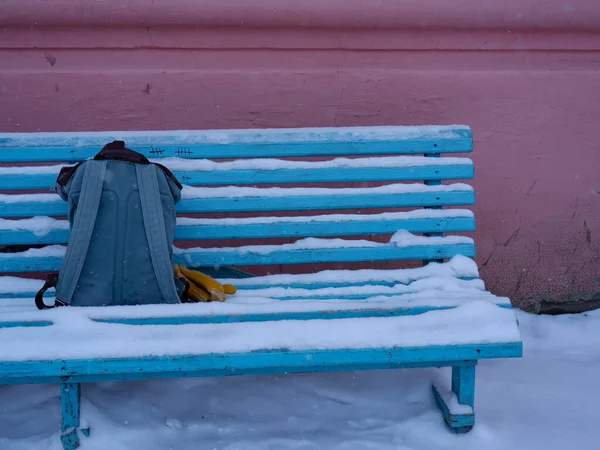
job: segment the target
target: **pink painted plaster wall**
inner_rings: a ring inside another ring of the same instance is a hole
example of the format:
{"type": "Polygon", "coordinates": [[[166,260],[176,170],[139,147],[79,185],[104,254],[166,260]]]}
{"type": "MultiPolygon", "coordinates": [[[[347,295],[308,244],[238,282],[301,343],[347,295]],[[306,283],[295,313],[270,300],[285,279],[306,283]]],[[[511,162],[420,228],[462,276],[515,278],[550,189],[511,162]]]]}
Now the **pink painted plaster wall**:
{"type": "Polygon", "coordinates": [[[353,0],[306,0],[156,1],[84,0],[58,1],[8,0],[0,4],[0,131],[67,131],[133,129],[185,129],[402,124],[468,124],[474,129],[478,231],[476,237],[482,277],[493,292],[511,297],[518,306],[531,307],[543,300],[567,302],[600,298],[600,153],[598,141],[600,112],[600,4],[595,0],[453,0],[411,0],[400,2],[353,0]]]}

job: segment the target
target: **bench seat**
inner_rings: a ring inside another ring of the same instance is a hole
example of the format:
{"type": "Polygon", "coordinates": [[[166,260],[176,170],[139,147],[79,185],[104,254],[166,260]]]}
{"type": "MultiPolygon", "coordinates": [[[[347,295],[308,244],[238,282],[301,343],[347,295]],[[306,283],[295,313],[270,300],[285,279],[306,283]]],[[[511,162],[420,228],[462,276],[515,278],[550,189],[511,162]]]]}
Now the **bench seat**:
{"type": "MultiPolygon", "coordinates": [[[[95,318],[95,313],[83,308],[66,311],[52,311],[40,318],[52,325],[0,328],[0,341],[14,343],[0,348],[3,383],[28,382],[59,382],[62,376],[71,376],[80,381],[101,381],[110,373],[116,378],[139,379],[170,373],[180,377],[183,369],[186,376],[276,373],[345,369],[383,368],[419,366],[423,364],[452,365],[457,360],[466,360],[517,356],[520,351],[519,331],[511,310],[480,301],[474,301],[448,310],[425,312],[416,316],[369,317],[302,320],[279,317],[264,322],[184,323],[177,326],[149,324],[134,326],[95,318]]],[[[107,307],[99,316],[137,318],[152,317],[169,309],[174,313],[170,318],[183,317],[173,306],[155,307],[107,307]],[[136,309],[122,314],[118,309],[136,309]]],[[[21,320],[10,313],[8,320],[21,320]]]]}

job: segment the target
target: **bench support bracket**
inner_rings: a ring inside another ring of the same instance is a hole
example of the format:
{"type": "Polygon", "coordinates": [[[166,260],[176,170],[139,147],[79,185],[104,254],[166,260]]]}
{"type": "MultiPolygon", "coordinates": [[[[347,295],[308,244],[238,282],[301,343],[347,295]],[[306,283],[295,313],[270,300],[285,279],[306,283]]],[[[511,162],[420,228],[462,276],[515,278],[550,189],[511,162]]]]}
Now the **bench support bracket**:
{"type": "Polygon", "coordinates": [[[470,364],[452,367],[452,372],[451,391],[444,387],[445,383],[434,383],[432,387],[436,402],[441,410],[445,421],[450,428],[456,433],[461,434],[469,432],[472,428],[474,424],[474,400],[475,372],[476,360],[470,364]]]}

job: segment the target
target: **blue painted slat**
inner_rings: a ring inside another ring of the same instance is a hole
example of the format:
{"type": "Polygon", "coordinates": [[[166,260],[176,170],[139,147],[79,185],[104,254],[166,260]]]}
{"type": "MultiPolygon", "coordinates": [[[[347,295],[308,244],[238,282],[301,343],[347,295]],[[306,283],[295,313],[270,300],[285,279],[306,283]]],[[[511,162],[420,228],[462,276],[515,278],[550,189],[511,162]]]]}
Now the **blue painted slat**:
{"type": "Polygon", "coordinates": [[[308,301],[317,300],[324,301],[337,300],[341,298],[350,301],[356,301],[363,300],[375,297],[382,298],[395,298],[409,294],[415,294],[415,291],[406,291],[408,292],[396,293],[382,293],[360,294],[332,295],[316,295],[311,297],[290,295],[288,296],[277,296],[276,298],[281,301],[308,301]]]}
{"type": "MultiPolygon", "coordinates": [[[[134,373],[118,374],[82,375],[73,375],[66,377],[29,377],[11,378],[9,381],[0,379],[0,385],[12,384],[53,384],[58,383],[62,380],[67,379],[73,382],[77,382],[86,383],[91,382],[122,381],[157,379],[176,379],[190,377],[196,378],[201,377],[215,377],[214,373],[206,371],[198,371],[193,373],[187,372],[180,374],[172,372],[152,373],[146,372],[139,374],[134,373]]],[[[440,361],[438,362],[418,362],[412,363],[394,364],[384,367],[376,367],[372,368],[363,366],[353,369],[348,366],[332,366],[311,368],[310,372],[319,373],[326,372],[330,373],[341,372],[356,370],[370,370],[410,368],[445,367],[461,364],[461,361],[440,361]]],[[[247,369],[240,373],[223,374],[223,376],[238,375],[264,375],[265,373],[259,369],[247,369]]],[[[310,371],[305,370],[297,370],[290,368],[281,368],[276,372],[272,372],[269,374],[278,374],[305,373],[310,371]]]]}
{"type": "MultiPolygon", "coordinates": [[[[317,289],[341,287],[357,286],[372,285],[389,287],[397,285],[407,285],[417,280],[416,279],[412,279],[406,282],[398,281],[368,280],[359,282],[346,279],[346,275],[340,274],[340,279],[336,280],[332,280],[325,282],[317,282],[313,283],[309,282],[281,282],[273,281],[268,283],[259,279],[263,277],[257,277],[256,284],[236,283],[239,290],[249,290],[264,289],[276,287],[292,288],[297,289],[317,289]]],[[[466,281],[476,279],[472,277],[459,277],[458,279],[466,281]]]]}
{"type": "Polygon", "coordinates": [[[458,254],[470,257],[475,257],[475,244],[457,244],[455,245],[399,247],[393,246],[350,248],[339,248],[284,250],[277,251],[266,255],[249,253],[240,255],[236,252],[226,251],[204,252],[189,252],[183,255],[175,255],[174,259],[193,266],[208,265],[230,265],[235,266],[283,264],[300,264],[320,262],[348,262],[408,260],[421,259],[450,258],[458,254]]]}
{"type": "Polygon", "coordinates": [[[387,234],[394,233],[401,228],[414,233],[419,233],[431,230],[442,230],[446,232],[475,231],[475,217],[444,217],[442,218],[410,219],[387,219],[367,220],[290,222],[270,223],[265,224],[217,225],[178,226],[175,232],[175,240],[193,240],[199,237],[206,239],[265,238],[314,236],[315,237],[348,236],[354,236],[374,234],[387,234]]]}
{"type": "MultiPolygon", "coordinates": [[[[469,205],[474,203],[474,192],[470,190],[463,191],[448,191],[390,194],[327,195],[317,196],[267,197],[202,198],[188,199],[181,200],[176,206],[176,212],[183,214],[229,212],[268,212],[273,211],[334,210],[376,208],[386,208],[417,207],[434,205],[449,206],[469,205]]],[[[67,216],[67,204],[61,201],[47,202],[34,202],[0,202],[0,217],[9,218],[27,217],[39,215],[50,216],[67,216]]]]}
{"type": "MultiPolygon", "coordinates": [[[[138,319],[97,319],[96,322],[113,323],[118,323],[130,325],[171,325],[194,324],[223,323],[256,322],[286,320],[311,320],[318,319],[325,320],[345,318],[390,317],[418,315],[427,312],[437,310],[445,310],[454,308],[454,306],[424,306],[422,307],[408,307],[381,309],[382,308],[349,310],[345,311],[316,311],[264,314],[221,315],[198,317],[158,317],[138,319]]],[[[497,305],[500,307],[510,309],[511,305],[497,305]]]]}
{"type": "MultiPolygon", "coordinates": [[[[317,295],[313,297],[272,297],[277,300],[284,301],[312,301],[317,300],[321,301],[338,300],[356,301],[365,300],[373,297],[384,298],[397,298],[406,295],[415,294],[414,290],[409,292],[389,294],[377,294],[335,295],[317,295]]],[[[0,301],[5,300],[11,300],[20,299],[24,301],[31,301],[35,296],[35,292],[19,293],[14,295],[6,293],[0,294],[0,301]]],[[[40,322],[36,325],[29,325],[29,321],[24,325],[20,324],[15,326],[46,326],[52,324],[49,322],[40,322]]],[[[54,291],[46,291],[44,298],[50,299],[54,297],[54,291]]],[[[427,310],[422,311],[417,308],[414,312],[406,313],[409,315],[419,314],[427,310]]],[[[510,305],[501,304],[497,306],[510,308],[510,305]]],[[[299,317],[289,317],[290,321],[299,317]]],[[[4,322],[0,322],[0,328],[2,328],[4,322]]],[[[266,318],[261,320],[278,320],[266,318]]],[[[304,320],[301,316],[298,320],[304,320]]],[[[252,321],[251,319],[245,320],[241,321],[252,321]]],[[[226,322],[228,320],[222,319],[226,322]]]]}
{"type": "Polygon", "coordinates": [[[380,349],[291,351],[285,349],[239,354],[220,354],[111,359],[28,361],[0,361],[0,384],[12,384],[22,382],[53,383],[65,376],[67,381],[97,381],[113,379],[179,378],[188,377],[287,373],[304,372],[326,372],[346,370],[374,370],[407,367],[440,366],[455,365],[461,361],[494,358],[521,357],[523,344],[516,342],[494,344],[388,348],[380,349]]]}
{"type": "MultiPolygon", "coordinates": [[[[16,293],[4,292],[0,294],[0,300],[24,299],[29,300],[34,299],[37,292],[20,292],[16,293]]],[[[50,298],[54,296],[54,290],[49,290],[44,293],[44,298],[50,298]]],[[[1,329],[6,322],[0,322],[0,327],[1,329]]],[[[51,325],[51,322],[47,322],[47,325],[51,325]]],[[[21,325],[14,325],[17,326],[23,326],[21,325]]],[[[40,286],[41,287],[43,283],[41,283],[40,286]]],[[[45,326],[44,324],[39,326],[45,326]]]]}
{"type": "MultiPolygon", "coordinates": [[[[221,375],[225,376],[236,375],[264,375],[265,371],[258,368],[253,369],[247,369],[242,372],[237,371],[234,373],[225,373],[217,375],[213,372],[205,371],[186,372],[179,374],[175,372],[169,372],[151,373],[149,372],[139,373],[85,375],[71,375],[67,377],[17,377],[6,380],[0,379],[0,386],[6,384],[54,384],[66,379],[75,382],[94,382],[117,381],[139,380],[154,379],[176,379],[190,377],[212,377],[221,375]]],[[[292,368],[282,367],[273,372],[273,371],[268,374],[282,374],[316,372],[340,372],[356,370],[366,370],[397,369],[402,368],[447,367],[461,364],[461,361],[440,361],[438,362],[418,362],[397,364],[393,364],[382,367],[380,366],[370,367],[366,365],[354,368],[350,366],[327,366],[311,367],[310,370],[300,370],[292,368]]]]}
{"type": "Polygon", "coordinates": [[[23,230],[0,230],[0,245],[13,245],[38,244],[42,245],[55,244],[67,244],[70,233],[71,232],[68,230],[59,229],[61,230],[53,230],[43,235],[37,235],[31,231],[23,230]]]}
{"type": "Polygon", "coordinates": [[[410,135],[403,134],[404,127],[369,127],[368,133],[374,133],[375,138],[370,138],[355,128],[322,128],[318,130],[295,129],[281,130],[238,130],[233,134],[227,130],[196,132],[192,139],[187,132],[162,132],[149,134],[142,132],[75,133],[13,134],[0,134],[0,162],[79,161],[94,156],[104,144],[115,139],[124,139],[128,147],[152,158],[172,157],[193,158],[237,158],[356,155],[390,155],[440,153],[459,153],[472,151],[472,131],[465,127],[448,126],[430,130],[419,126],[419,133],[410,135]],[[182,133],[186,134],[185,142],[181,141],[182,133]]]}
{"type": "Polygon", "coordinates": [[[5,218],[13,218],[39,216],[67,216],[68,212],[68,207],[66,203],[59,201],[48,202],[40,201],[31,201],[23,202],[19,201],[15,202],[11,201],[12,202],[0,202],[0,217],[5,218]]]}
{"type": "MultiPolygon", "coordinates": [[[[14,321],[16,322],[2,321],[0,323],[0,328],[24,327],[40,327],[51,326],[53,323],[50,321],[43,321],[38,320],[34,321],[14,321]]],[[[32,298],[34,297],[29,297],[32,298]]]]}
{"type": "MultiPolygon", "coordinates": [[[[294,313],[262,314],[234,315],[224,315],[200,317],[178,317],[180,318],[161,317],[138,319],[98,319],[97,322],[112,323],[117,323],[131,325],[170,325],[193,324],[224,323],[255,322],[282,320],[307,320],[320,319],[324,320],[346,318],[387,317],[408,316],[421,314],[431,311],[452,309],[454,306],[428,306],[426,307],[412,307],[381,309],[360,310],[342,311],[313,311],[294,313]]],[[[499,307],[510,309],[510,305],[499,305],[499,307]]]]}
{"type": "MultiPolygon", "coordinates": [[[[315,143],[301,144],[297,143],[283,144],[265,144],[193,145],[182,147],[170,145],[158,146],[153,149],[150,145],[138,146],[128,144],[128,147],[153,159],[171,157],[176,157],[193,159],[303,157],[338,156],[413,155],[425,154],[431,152],[448,154],[453,153],[471,153],[473,148],[471,138],[465,138],[460,140],[447,141],[439,140],[429,140],[406,142],[379,142],[315,143]]],[[[92,157],[101,149],[104,144],[91,147],[22,147],[0,148],[0,163],[57,162],[64,162],[75,163],[92,157]]]]}
{"type": "Polygon", "coordinates": [[[138,319],[96,319],[97,322],[122,324],[143,326],[144,325],[172,325],[195,324],[222,323],[256,322],[284,320],[307,320],[320,319],[324,320],[346,318],[383,317],[390,317],[416,315],[435,310],[440,310],[451,309],[451,307],[423,307],[413,308],[405,307],[403,308],[377,309],[337,311],[316,311],[264,314],[214,315],[216,316],[192,317],[158,317],[138,319]]]}
{"type": "MultiPolygon", "coordinates": [[[[240,286],[234,281],[234,283],[238,285],[238,291],[251,291],[260,289],[264,289],[276,287],[280,287],[296,289],[308,289],[312,290],[342,286],[345,287],[356,286],[373,285],[387,287],[391,287],[397,285],[407,285],[411,282],[392,282],[380,281],[358,282],[351,282],[343,283],[341,280],[337,283],[332,282],[324,283],[315,283],[311,284],[303,283],[290,283],[288,284],[275,282],[271,284],[266,284],[246,285],[240,286]]],[[[5,299],[17,299],[15,298],[31,299],[35,297],[36,292],[22,292],[16,293],[4,292],[0,292],[0,300],[5,299]]],[[[51,289],[45,292],[44,296],[49,298],[54,295],[54,291],[51,289]]],[[[459,278],[459,279],[468,281],[476,278],[470,277],[459,278]]]]}
{"type": "MultiPolygon", "coordinates": [[[[398,167],[385,168],[381,167],[302,169],[257,170],[199,171],[173,172],[181,183],[189,186],[278,184],[303,183],[399,181],[422,180],[452,180],[473,178],[473,166],[470,164],[456,165],[398,167]]],[[[13,190],[17,191],[50,189],[55,183],[57,174],[5,174],[0,176],[0,190],[7,191],[13,190]]]]}
{"type": "MultiPolygon", "coordinates": [[[[119,318],[91,319],[97,322],[130,325],[134,326],[155,325],[177,325],[257,322],[289,320],[326,320],[352,318],[409,316],[422,314],[431,311],[451,309],[455,306],[427,306],[413,307],[408,306],[393,308],[379,308],[348,310],[313,311],[295,312],[228,314],[222,314],[206,316],[155,317],[139,318],[119,318]]],[[[51,326],[53,322],[45,321],[16,321],[14,322],[0,322],[0,328],[29,327],[51,326]]],[[[504,308],[510,308],[510,305],[498,305],[504,308]]]]}
{"type": "MultiPolygon", "coordinates": [[[[266,254],[254,253],[240,253],[234,250],[200,251],[181,253],[174,255],[173,259],[175,263],[194,267],[201,266],[243,266],[285,264],[302,264],[336,262],[388,261],[397,260],[446,259],[459,254],[469,257],[475,257],[475,244],[465,244],[452,245],[397,247],[392,245],[377,247],[302,249],[280,250],[266,254]]],[[[56,257],[21,257],[13,255],[7,256],[0,254],[0,270],[8,273],[57,271],[60,267],[62,258],[56,257]]]]}
{"type": "MultiPolygon", "coordinates": [[[[395,233],[398,229],[404,229],[414,233],[430,232],[434,231],[443,232],[466,232],[475,230],[475,219],[471,217],[447,217],[443,218],[411,219],[400,219],[386,220],[380,218],[376,220],[323,221],[315,222],[287,222],[252,224],[210,225],[177,226],[175,233],[175,240],[211,240],[224,239],[301,237],[308,236],[319,237],[342,236],[352,236],[395,233]]],[[[66,229],[53,230],[46,234],[41,235],[25,230],[0,230],[0,245],[41,244],[67,244],[70,232],[66,229]]]]}
{"type": "MultiPolygon", "coordinates": [[[[379,280],[373,281],[357,282],[341,280],[336,282],[334,281],[329,282],[305,283],[298,282],[296,283],[288,283],[274,282],[271,284],[264,283],[260,284],[245,284],[242,286],[238,286],[239,289],[248,290],[266,289],[276,287],[281,287],[297,289],[318,289],[342,287],[373,285],[389,287],[397,285],[407,285],[416,280],[412,280],[408,282],[392,281],[383,281],[379,280]]],[[[471,280],[476,279],[471,277],[458,278],[458,279],[465,280],[471,280]]]]}

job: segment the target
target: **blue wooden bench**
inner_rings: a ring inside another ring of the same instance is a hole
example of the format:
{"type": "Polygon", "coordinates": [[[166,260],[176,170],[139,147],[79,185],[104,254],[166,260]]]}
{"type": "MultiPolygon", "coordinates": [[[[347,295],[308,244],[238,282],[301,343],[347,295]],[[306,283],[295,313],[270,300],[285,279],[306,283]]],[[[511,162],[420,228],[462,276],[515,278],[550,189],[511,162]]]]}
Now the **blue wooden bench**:
{"type": "Polygon", "coordinates": [[[486,292],[472,258],[476,249],[470,238],[445,234],[475,230],[475,219],[469,209],[445,208],[474,204],[473,188],[456,180],[474,177],[472,160],[444,155],[472,152],[472,135],[468,126],[443,127],[388,127],[174,132],[61,133],[0,134],[0,226],[0,272],[0,375],[0,384],[59,383],[62,402],[62,441],[65,449],[74,449],[89,429],[80,425],[80,383],[96,381],[424,367],[451,367],[451,377],[434,385],[433,393],[448,425],[457,432],[467,432],[473,425],[475,367],[479,359],[521,357],[522,349],[516,318],[508,299],[486,292]],[[186,186],[178,210],[180,216],[176,233],[177,243],[195,241],[190,247],[176,249],[175,261],[208,270],[238,287],[238,293],[223,304],[156,305],[135,307],[67,308],[37,312],[32,299],[42,281],[23,275],[58,270],[68,237],[67,205],[48,190],[62,165],[89,158],[111,139],[124,139],[128,147],[163,161],[186,186]],[[284,268],[280,274],[241,277],[261,273],[261,267],[284,268]],[[417,267],[403,268],[402,261],[418,261],[417,267]]]}

